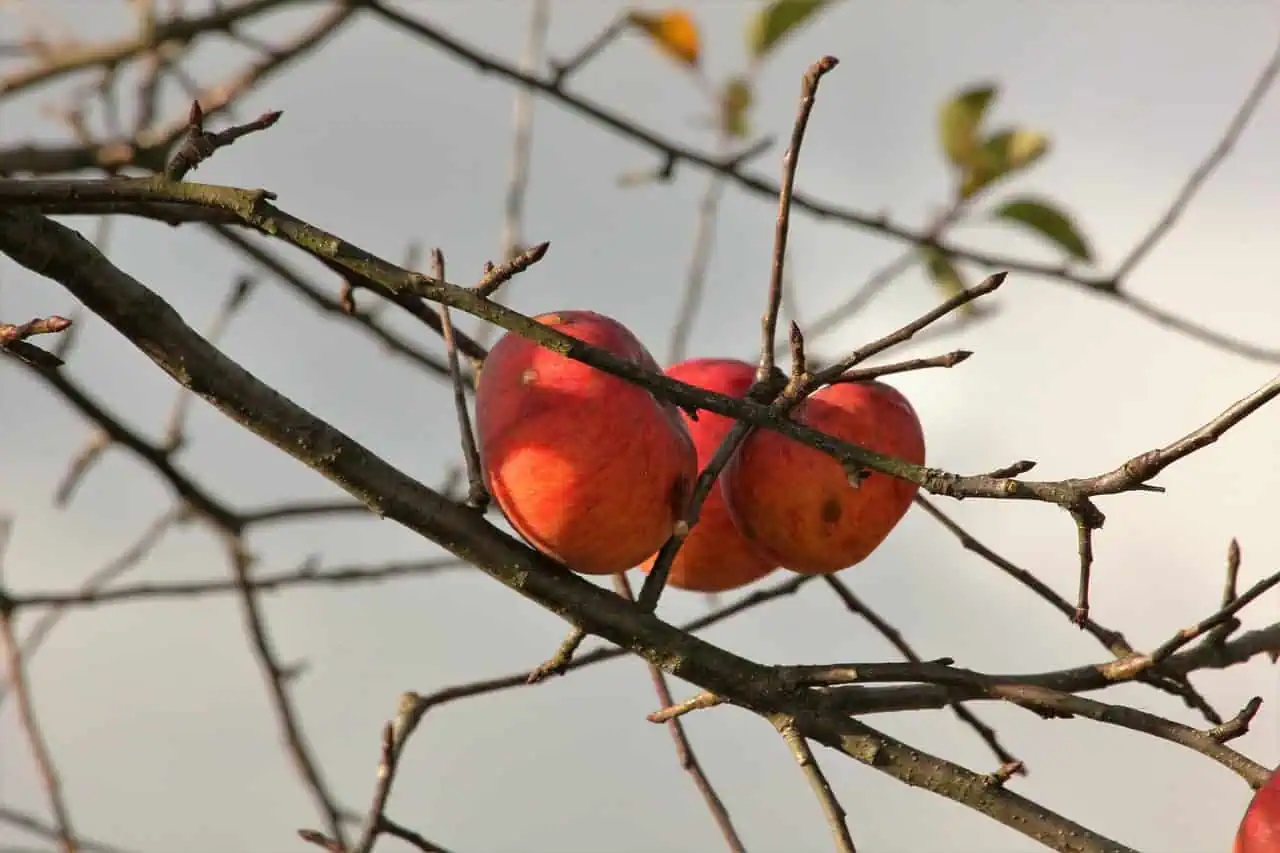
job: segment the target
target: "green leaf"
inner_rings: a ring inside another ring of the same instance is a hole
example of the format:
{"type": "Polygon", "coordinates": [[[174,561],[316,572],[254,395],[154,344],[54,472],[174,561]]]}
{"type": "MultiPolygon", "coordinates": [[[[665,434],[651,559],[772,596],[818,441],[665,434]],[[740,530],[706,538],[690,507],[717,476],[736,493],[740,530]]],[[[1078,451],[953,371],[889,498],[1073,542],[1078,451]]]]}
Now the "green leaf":
{"type": "Polygon", "coordinates": [[[768,4],[750,20],[748,27],[748,48],[753,59],[757,61],[762,59],[791,31],[805,22],[825,7],[830,5],[834,0],[775,0],[768,4]]]}
{"type": "Polygon", "coordinates": [[[1049,148],[1048,137],[1036,131],[1024,128],[1016,128],[995,133],[983,143],[983,157],[989,157],[1000,164],[1005,172],[1010,172],[1023,169],[1033,164],[1046,154],[1049,148]]]}
{"type": "Polygon", "coordinates": [[[953,164],[967,170],[973,166],[978,145],[978,131],[986,111],[996,95],[996,86],[982,85],[968,89],[942,105],[939,117],[939,128],[940,140],[944,153],[953,164]]]}
{"type": "Polygon", "coordinates": [[[719,121],[721,133],[733,138],[745,138],[749,132],[748,114],[753,102],[753,93],[749,80],[741,76],[730,78],[726,83],[719,97],[719,121]]]}
{"type": "Polygon", "coordinates": [[[1040,199],[1026,197],[1007,202],[994,212],[993,218],[1019,224],[1033,231],[1063,249],[1071,258],[1086,262],[1092,261],[1092,253],[1088,244],[1070,217],[1053,204],[1040,199]]]}
{"type": "Polygon", "coordinates": [[[1049,139],[1039,132],[1023,128],[1015,128],[994,133],[982,142],[976,151],[962,181],[961,194],[962,198],[970,198],[996,181],[1032,165],[1049,151],[1049,139]]]}
{"type": "MultiPolygon", "coordinates": [[[[932,247],[925,247],[920,250],[927,271],[931,279],[940,289],[947,298],[951,298],[957,295],[965,289],[967,285],[961,273],[948,255],[932,247]]],[[[973,313],[973,302],[963,305],[961,311],[967,315],[973,313]]]]}

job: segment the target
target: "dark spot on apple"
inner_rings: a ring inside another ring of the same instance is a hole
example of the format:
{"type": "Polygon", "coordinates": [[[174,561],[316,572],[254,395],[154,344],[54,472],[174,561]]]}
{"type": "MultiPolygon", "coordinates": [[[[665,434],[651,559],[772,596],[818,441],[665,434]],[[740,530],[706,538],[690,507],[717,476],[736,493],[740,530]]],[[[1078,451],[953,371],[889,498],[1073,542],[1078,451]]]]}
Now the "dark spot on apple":
{"type": "Polygon", "coordinates": [[[839,501],[834,498],[828,498],[823,504],[820,512],[822,521],[827,524],[834,524],[838,522],[842,516],[842,508],[839,501]]]}
{"type": "Polygon", "coordinates": [[[668,495],[669,505],[672,511],[673,518],[678,519],[683,518],[691,490],[691,483],[682,475],[677,475],[673,481],[668,495]]]}

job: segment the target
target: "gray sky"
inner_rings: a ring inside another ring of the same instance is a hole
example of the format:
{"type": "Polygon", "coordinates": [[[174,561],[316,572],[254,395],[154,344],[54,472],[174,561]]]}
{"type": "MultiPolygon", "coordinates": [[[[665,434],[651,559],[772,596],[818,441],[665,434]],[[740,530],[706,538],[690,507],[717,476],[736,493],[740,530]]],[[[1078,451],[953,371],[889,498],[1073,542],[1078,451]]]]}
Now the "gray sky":
{"type": "MultiPolygon", "coordinates": [[[[1049,194],[1078,215],[1106,270],[1148,229],[1220,134],[1278,38],[1274,3],[1177,1],[844,3],[776,54],[761,77],[756,128],[785,138],[801,72],[822,53],[843,60],[823,84],[802,156],[801,190],[917,225],[946,202],[946,176],[934,137],[936,106],[961,86],[989,78],[1002,84],[994,123],[1025,123],[1052,135],[1052,156],[1001,191],[1049,194]]],[[[305,850],[293,830],[319,823],[283,752],[233,598],[83,610],[60,628],[32,664],[35,695],[79,830],[144,851],[305,850]]],[[[514,90],[368,19],[248,99],[237,116],[284,108],[279,126],[217,154],[192,179],[273,189],[284,208],[392,259],[413,239],[445,250],[453,280],[467,280],[498,252],[514,90]]],[[[389,813],[457,851],[714,850],[722,842],[661,728],[642,719],[657,704],[641,663],[625,660],[534,687],[452,704],[428,716],[408,750],[389,813]]],[[[962,368],[895,379],[925,422],[931,464],[965,473],[1036,458],[1043,478],[1092,475],[1197,427],[1276,372],[1190,341],[1064,284],[1014,274],[996,298],[999,315],[968,330],[895,352],[904,358],[964,346],[977,352],[962,368]]],[[[373,787],[380,727],[403,692],[530,668],[553,651],[566,626],[474,571],[387,585],[272,596],[265,607],[281,655],[310,665],[294,691],[325,773],[345,803],[362,809],[373,787]]],[[[537,103],[527,238],[553,242],[548,258],[503,293],[520,309],[591,308],[623,319],[660,357],[682,285],[703,175],[682,167],[674,184],[618,189],[618,174],[655,164],[652,154],[547,102],[537,103]]],[[[1247,585],[1280,563],[1274,511],[1278,409],[1267,409],[1158,479],[1169,491],[1105,499],[1108,524],[1097,536],[1093,615],[1147,648],[1217,607],[1228,538],[1240,538],[1247,585]]],[[[1175,745],[1086,721],[1045,721],[1013,707],[976,708],[1032,770],[1013,789],[1137,849],[1186,853],[1226,849],[1250,791],[1226,769],[1175,745]]],[[[225,340],[226,351],[262,379],[429,484],[458,456],[448,392],[267,280],[225,340]]],[[[54,485],[90,430],[23,371],[1,364],[0,415],[0,510],[18,519],[4,579],[15,591],[72,589],[168,506],[165,487],[121,451],[111,451],[65,511],[50,507],[54,485]]],[[[1042,670],[1104,660],[1105,651],[914,509],[877,553],[843,577],[908,635],[921,654],[988,671],[1042,670]]],[[[1262,344],[1275,343],[1280,95],[1271,94],[1235,151],[1174,231],[1132,278],[1132,291],[1205,324],[1262,344]]],[[[686,718],[696,750],[752,852],[831,849],[819,808],[787,750],[764,722],[724,707],[686,718]]],[[[1033,851],[1035,843],[964,808],[825,751],[817,754],[845,806],[860,851],[1033,851]]],[[[774,205],[730,189],[693,355],[750,355],[767,282],[774,205]]],[[[893,650],[817,585],[707,632],[709,640],[764,663],[894,659],[893,650]]],[[[109,242],[112,258],[202,328],[244,265],[195,230],[119,220],[109,242]]],[[[337,494],[335,488],[197,401],[183,466],[237,505],[337,494]]],[[[622,40],[573,82],[574,90],[696,146],[713,143],[693,122],[701,105],[677,69],[638,39],[622,40]]],[[[1071,597],[1077,568],[1072,524],[1047,506],[971,501],[942,505],[990,545],[1071,597]]],[[[172,383],[103,323],[87,317],[68,370],[137,426],[157,436],[174,396],[172,383]]],[[[802,321],[843,299],[900,246],[799,215],[792,222],[792,265],[802,321]]],[[[421,557],[437,550],[389,523],[350,520],[280,529],[251,539],[264,569],[284,570],[313,553],[327,566],[421,557]]],[[[529,4],[508,0],[404,3],[466,40],[511,58],[521,51],[529,4]]],[[[853,348],[935,305],[938,292],[914,271],[856,319],[810,345],[823,354],[853,348]]],[[[871,718],[872,725],[983,773],[995,767],[984,746],[946,711],[871,718]]],[[[211,536],[191,530],[170,535],[133,578],[168,580],[226,576],[227,568],[211,536]]],[[[9,702],[0,711],[0,803],[40,811],[45,803],[9,702]]],[[[747,2],[694,2],[714,79],[739,66],[747,2]]],[[[7,322],[74,310],[66,292],[0,260],[0,314],[7,322]]],[[[551,54],[565,57],[606,24],[621,3],[557,0],[552,9],[551,54]]],[[[1276,699],[1277,669],[1262,660],[1196,682],[1228,716],[1254,694],[1276,699]]],[[[122,30],[122,2],[44,0],[40,7],[94,36],[122,30]]],[[[1280,764],[1280,702],[1269,702],[1237,747],[1265,765],[1280,764]]],[[[30,102],[0,109],[0,144],[63,133],[30,102]]],[[[1042,244],[1002,230],[969,225],[956,234],[964,244],[1051,262],[1042,244]]],[[[1200,724],[1180,703],[1146,689],[1120,688],[1102,697],[1200,724]]],[[[248,55],[208,45],[187,70],[211,84],[248,55]]],[[[676,622],[705,612],[703,597],[671,590],[660,615],[676,622]]],[[[294,31],[315,11],[308,7],[279,15],[254,31],[271,37],[294,31]]],[[[1275,621],[1280,600],[1272,595],[1247,610],[1246,627],[1275,621]]],[[[756,164],[776,176],[778,148],[756,164]]],[[[27,840],[0,827],[0,846],[27,840]]]]}

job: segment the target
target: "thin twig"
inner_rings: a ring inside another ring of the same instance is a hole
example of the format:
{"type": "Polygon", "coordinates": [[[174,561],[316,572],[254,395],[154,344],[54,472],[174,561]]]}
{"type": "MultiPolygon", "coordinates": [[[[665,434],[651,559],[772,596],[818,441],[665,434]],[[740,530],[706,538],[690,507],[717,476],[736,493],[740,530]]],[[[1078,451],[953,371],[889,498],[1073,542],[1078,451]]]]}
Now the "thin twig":
{"type": "Polygon", "coordinates": [[[1084,513],[1072,511],[1071,515],[1076,526],[1077,534],[1077,546],[1079,565],[1079,574],[1076,607],[1072,618],[1076,625],[1082,627],[1089,616],[1090,606],[1089,602],[1091,575],[1093,563],[1093,530],[1097,525],[1089,521],[1084,513]]]}
{"type": "Polygon", "coordinates": [[[0,644],[6,664],[9,689],[15,697],[20,725],[26,736],[39,777],[46,796],[61,850],[65,853],[76,853],[79,849],[56,767],[35,711],[21,653],[12,622],[13,611],[6,593],[0,590],[0,644]]]}
{"type": "Polygon", "coordinates": [[[1007,277],[1005,273],[996,273],[973,287],[967,288],[917,319],[878,339],[855,350],[848,355],[814,374],[809,387],[816,387],[839,378],[852,368],[871,357],[909,340],[920,331],[959,309],[999,289],[1007,277]]]}
{"type": "MultiPolygon", "coordinates": [[[[1226,575],[1221,603],[1221,607],[1228,607],[1236,600],[1238,593],[1238,578],[1241,561],[1241,550],[1237,539],[1233,537],[1229,543],[1226,564],[1226,575]]],[[[1220,646],[1227,639],[1238,624],[1229,619],[1227,622],[1209,631],[1205,641],[1211,645],[1220,646]]]]}
{"type": "MultiPolygon", "coordinates": [[[[76,604],[81,599],[94,597],[105,586],[131,570],[147,557],[161,539],[174,525],[182,520],[183,512],[180,508],[167,511],[152,522],[128,549],[89,576],[77,592],[69,594],[68,598],[60,601],[38,602],[50,607],[26,634],[21,645],[21,653],[28,663],[58,623],[66,614],[68,606],[73,603],[70,596],[76,597],[76,604]]],[[[31,604],[33,598],[26,596],[15,596],[10,599],[10,607],[15,611],[31,604]]],[[[0,705],[8,695],[8,691],[0,691],[0,705]]]]}
{"type": "MultiPolygon", "coordinates": [[[[821,78],[839,63],[834,57],[826,56],[812,65],[803,76],[800,101],[790,143],[783,157],[783,180],[778,197],[778,212],[766,310],[762,318],[762,337],[756,380],[751,392],[767,402],[776,393],[778,381],[773,350],[784,282],[784,269],[791,203],[800,150],[821,78]]],[[[644,612],[653,612],[664,589],[674,560],[699,517],[701,508],[722,470],[750,432],[749,424],[738,422],[725,437],[712,458],[700,473],[685,509],[671,536],[660,549],[643,583],[637,603],[644,612]]]]}
{"type": "Polygon", "coordinates": [[[97,462],[101,459],[112,443],[111,437],[103,430],[95,430],[81,450],[74,456],[65,473],[56,487],[53,500],[55,506],[64,507],[68,505],[80,485],[97,462]]]}
{"type": "Polygon", "coordinates": [[[256,592],[251,585],[250,566],[251,560],[239,538],[230,534],[225,534],[229,560],[238,589],[244,623],[256,658],[265,680],[287,751],[323,818],[328,834],[346,849],[346,838],[336,801],[322,777],[317,762],[303,733],[294,704],[287,690],[285,674],[272,647],[256,592]]]}
{"type": "MultiPolygon", "coordinates": [[[[308,303],[321,312],[347,317],[359,325],[385,348],[406,358],[433,375],[443,377],[450,377],[448,366],[437,357],[424,351],[412,340],[386,327],[366,311],[347,311],[319,285],[311,281],[302,273],[264,247],[258,245],[249,237],[236,232],[224,225],[208,225],[207,231],[225,242],[271,273],[283,284],[291,288],[308,303]]],[[[469,373],[466,378],[469,387],[474,380],[469,373]]]]}
{"type": "MultiPolygon", "coordinates": [[[[1032,573],[1016,565],[984,544],[923,496],[917,495],[914,502],[959,540],[963,548],[979,556],[1030,590],[1069,619],[1074,619],[1076,611],[1075,607],[1032,573]]],[[[1180,697],[1189,706],[1199,711],[1212,722],[1221,723],[1221,715],[1196,691],[1185,677],[1177,678],[1146,673],[1143,680],[1164,691],[1180,697]]],[[[1122,633],[1104,626],[1088,616],[1078,625],[1118,659],[1125,659],[1135,654],[1135,650],[1122,633]]],[[[1024,462],[1010,467],[1025,471],[1034,466],[1024,462]]]]}
{"type": "Polygon", "coordinates": [[[481,280],[476,283],[473,288],[476,294],[486,298],[513,277],[522,272],[543,258],[550,246],[549,242],[544,241],[528,248],[502,264],[487,269],[481,280]]]}
{"type": "Polygon", "coordinates": [[[11,355],[35,367],[53,368],[62,367],[63,361],[59,357],[27,342],[31,336],[61,332],[71,327],[73,321],[58,315],[44,318],[36,318],[21,324],[8,324],[0,323],[0,352],[11,355]]]}
{"type": "Polygon", "coordinates": [[[839,61],[834,56],[826,56],[811,65],[803,77],[800,101],[789,145],[783,155],[782,178],[778,194],[778,209],[766,311],[762,318],[762,335],[757,380],[761,384],[769,381],[774,367],[774,346],[778,316],[781,307],[786,251],[795,180],[803,138],[815,102],[818,87],[823,76],[835,68],[839,61]]]}
{"type": "Polygon", "coordinates": [[[207,132],[204,128],[204,114],[198,100],[193,100],[188,119],[187,139],[170,160],[163,172],[168,179],[179,181],[220,149],[232,145],[243,136],[269,129],[281,118],[282,111],[268,111],[254,120],[233,126],[219,132],[207,132]]]}
{"type": "Polygon", "coordinates": [[[1204,731],[1133,708],[1101,702],[1042,685],[1026,683],[952,666],[949,658],[937,661],[917,663],[866,663],[777,667],[777,675],[784,683],[794,687],[823,686],[910,681],[956,688],[966,695],[976,695],[1005,701],[1028,708],[1049,719],[1077,716],[1147,734],[1189,748],[1227,767],[1255,786],[1271,774],[1267,768],[1224,746],[1213,734],[1217,729],[1204,731]]]}
{"type": "Polygon", "coordinates": [[[551,65],[553,72],[553,85],[562,86],[567,78],[578,71],[588,62],[600,54],[600,52],[626,30],[629,24],[629,17],[625,14],[619,14],[599,33],[568,60],[552,61],[551,65]]]}
{"type": "MultiPolygon", "coordinates": [[[[53,608],[56,612],[68,608],[91,607],[106,603],[140,601],[178,600],[238,592],[242,584],[230,578],[191,581],[147,582],[104,588],[99,583],[85,584],[80,590],[68,592],[38,592],[13,596],[12,601],[14,609],[53,608]]],[[[469,564],[450,557],[438,559],[395,561],[371,565],[357,565],[321,570],[309,562],[297,570],[255,576],[246,584],[255,594],[270,593],[300,587],[339,587],[357,584],[378,583],[409,577],[420,577],[466,568],[469,564]]],[[[39,622],[28,635],[24,645],[24,653],[30,654],[33,644],[41,634],[39,622]]],[[[109,565],[108,570],[123,564],[135,550],[131,548],[128,554],[109,565]]]]}
{"type": "Polygon", "coordinates": [[[819,801],[836,842],[836,848],[843,853],[857,853],[847,822],[847,814],[834,793],[805,738],[797,729],[793,719],[784,716],[774,719],[775,726],[791,750],[819,801]]]}
{"type": "Polygon", "coordinates": [[[535,667],[525,678],[525,682],[529,684],[535,684],[551,675],[561,675],[568,671],[569,667],[573,660],[573,656],[586,638],[587,633],[583,628],[575,626],[569,632],[552,657],[535,667]]]}
{"type": "MultiPolygon", "coordinates": [[[[733,825],[732,820],[723,802],[709,780],[694,752],[680,719],[673,717],[665,722],[674,744],[679,764],[691,777],[722,834],[728,848],[736,853],[744,853],[745,848],[733,825]]],[[[661,669],[649,662],[648,667],[656,694],[662,707],[670,706],[673,701],[666,677],[661,669]]],[[[625,573],[614,574],[614,589],[621,596],[629,600],[635,599],[625,573]]]]}
{"type": "MultiPolygon", "coordinates": [[[[485,484],[481,463],[468,409],[466,389],[461,370],[450,311],[447,306],[441,306],[440,311],[443,338],[446,349],[446,356],[452,380],[455,409],[468,480],[467,506],[482,513],[488,505],[489,497],[485,484]]],[[[433,275],[442,280],[446,278],[444,254],[437,248],[432,251],[432,263],[433,275]]]]}
{"type": "Polygon", "coordinates": [[[1277,572],[1258,582],[1214,613],[1191,626],[1184,628],[1156,649],[1150,655],[1150,665],[1157,665],[1185,646],[1212,629],[1225,623],[1243,608],[1266,592],[1280,583],[1280,572],[1277,572]]]}
{"type": "MultiPolygon", "coordinates": [[[[59,837],[57,828],[25,812],[8,806],[0,805],[0,821],[46,840],[57,841],[59,837]]],[[[81,834],[76,838],[80,853],[133,853],[118,846],[90,839],[81,834]]],[[[46,853],[43,849],[38,853],[46,853]]]]}
{"type": "MultiPolygon", "coordinates": [[[[911,359],[884,365],[852,369],[833,379],[831,383],[857,383],[890,375],[932,368],[950,368],[961,364],[973,355],[973,351],[963,350],[956,350],[939,356],[911,359]]],[[[1004,473],[1003,476],[1014,476],[1025,471],[1020,470],[1012,473],[1004,473]]]]}
{"type": "MultiPolygon", "coordinates": [[[[862,601],[838,578],[833,575],[828,575],[823,578],[847,609],[861,617],[888,641],[908,661],[919,663],[924,661],[898,630],[862,601]]],[[[980,719],[961,702],[956,700],[950,706],[957,717],[973,729],[1003,765],[1018,763],[1017,773],[1024,776],[1028,771],[1019,759],[1003,747],[995,730],[980,719]]]]}
{"type": "Polygon", "coordinates": [[[666,705],[646,716],[647,721],[657,723],[664,723],[677,720],[685,714],[723,704],[723,698],[708,691],[703,691],[680,703],[674,703],[668,695],[666,705]]]}
{"type": "Polygon", "coordinates": [[[708,177],[708,182],[699,206],[693,229],[693,247],[686,276],[685,285],[676,314],[668,346],[666,362],[669,366],[684,360],[703,296],[715,242],[715,232],[720,204],[726,185],[722,176],[715,175],[708,177]]]}
{"type": "MultiPolygon", "coordinates": [[[[530,182],[535,106],[535,93],[526,86],[517,87],[513,101],[512,136],[507,184],[504,199],[502,228],[500,238],[501,260],[508,263],[523,251],[523,238],[526,201],[530,182]]],[[[527,74],[532,74],[539,70],[545,53],[551,13],[551,0],[532,0],[529,24],[524,48],[520,60],[520,69],[527,74]]],[[[493,331],[492,326],[482,324],[475,334],[476,340],[486,346],[493,331]]]]}
{"type": "Polygon", "coordinates": [[[1123,281],[1158,243],[1175,225],[1197,193],[1234,147],[1280,72],[1280,42],[1278,42],[1272,54],[1228,124],[1217,143],[1204,159],[1190,174],[1164,214],[1119,263],[1113,275],[1116,281],[1123,281]]]}

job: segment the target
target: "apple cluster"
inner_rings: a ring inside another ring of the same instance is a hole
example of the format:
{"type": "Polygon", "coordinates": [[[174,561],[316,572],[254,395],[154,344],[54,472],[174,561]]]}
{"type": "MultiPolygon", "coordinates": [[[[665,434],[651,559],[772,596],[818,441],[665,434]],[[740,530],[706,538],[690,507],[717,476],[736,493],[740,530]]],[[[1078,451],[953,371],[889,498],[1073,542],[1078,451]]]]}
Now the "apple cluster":
{"type": "MultiPolygon", "coordinates": [[[[536,548],[582,574],[612,574],[640,566],[647,571],[684,512],[695,480],[733,425],[732,419],[702,410],[695,419],[639,387],[509,332],[492,348],[479,375],[475,398],[478,445],[487,488],[514,529],[536,548]]],[[[829,574],[859,563],[878,547],[907,512],[918,486],[877,472],[853,481],[836,459],[771,430],[753,430],[721,474],[672,565],[667,583],[688,590],[715,592],[742,587],[780,568],[807,574],[829,574]]],[[[917,464],[924,464],[925,448],[920,419],[902,394],[880,381],[827,384],[801,402],[791,412],[792,419],[837,438],[917,464]]],[[[656,360],[630,330],[614,319],[590,311],[559,311],[534,317],[536,321],[650,370],[660,370],[656,360]]],[[[753,383],[756,367],[740,360],[707,358],[684,361],[665,371],[670,377],[707,390],[742,398],[753,383]]]]}

